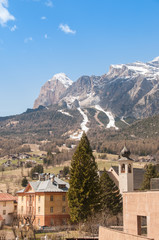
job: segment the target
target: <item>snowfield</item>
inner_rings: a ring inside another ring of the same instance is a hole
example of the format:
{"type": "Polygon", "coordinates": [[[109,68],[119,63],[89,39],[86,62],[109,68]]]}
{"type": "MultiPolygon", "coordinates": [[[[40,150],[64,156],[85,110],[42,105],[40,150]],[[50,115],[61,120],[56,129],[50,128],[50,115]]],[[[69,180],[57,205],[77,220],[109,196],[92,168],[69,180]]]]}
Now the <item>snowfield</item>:
{"type": "Polygon", "coordinates": [[[87,133],[89,129],[87,126],[86,126],[89,121],[87,115],[80,109],[82,108],[77,108],[79,112],[80,112],[83,117],[83,122],[81,124],[81,130],[80,130],[76,132],[71,135],[70,136],[71,140],[72,139],[80,140],[82,136],[84,130],[86,134],[87,133]]]}
{"type": "Polygon", "coordinates": [[[95,105],[95,108],[100,111],[106,114],[109,119],[109,123],[108,123],[106,128],[111,128],[112,127],[116,129],[117,131],[119,128],[115,126],[115,121],[113,116],[111,112],[107,111],[104,111],[99,105],[95,105]]]}

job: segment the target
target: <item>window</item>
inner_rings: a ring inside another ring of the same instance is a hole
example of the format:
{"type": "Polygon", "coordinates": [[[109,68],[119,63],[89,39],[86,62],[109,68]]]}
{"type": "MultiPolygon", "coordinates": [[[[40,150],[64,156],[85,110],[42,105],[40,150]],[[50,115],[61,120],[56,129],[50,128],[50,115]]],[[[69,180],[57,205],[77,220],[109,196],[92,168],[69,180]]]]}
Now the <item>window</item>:
{"type": "Polygon", "coordinates": [[[38,213],[40,213],[40,207],[38,207],[38,213]]]}
{"type": "Polygon", "coordinates": [[[40,203],[40,199],[41,199],[39,195],[38,200],[40,203]]]}
{"type": "Polygon", "coordinates": [[[50,207],[50,213],[53,213],[53,207],[50,207]]]}
{"type": "Polygon", "coordinates": [[[23,206],[21,206],[21,213],[23,213],[23,206]]]}
{"type": "Polygon", "coordinates": [[[6,215],[6,210],[3,210],[3,215],[6,215]]]}
{"type": "Polygon", "coordinates": [[[6,207],[6,202],[3,202],[3,207],[6,207]]]}
{"type": "Polygon", "coordinates": [[[53,201],[53,195],[50,196],[50,201],[53,201]]]}
{"type": "Polygon", "coordinates": [[[129,164],[128,167],[128,173],[131,173],[131,168],[132,170],[131,165],[132,164],[129,164]]]}
{"type": "Polygon", "coordinates": [[[55,225],[54,224],[54,220],[55,219],[51,218],[50,223],[51,226],[55,225]]]}
{"type": "Polygon", "coordinates": [[[125,173],[125,164],[122,164],[121,167],[121,173],[125,173]]]}
{"type": "Polygon", "coordinates": [[[64,207],[62,207],[62,213],[65,213],[66,212],[66,208],[64,207]]]}
{"type": "Polygon", "coordinates": [[[38,219],[38,225],[40,225],[40,219],[38,219]]]}
{"type": "Polygon", "coordinates": [[[147,217],[145,216],[137,216],[137,223],[138,235],[148,236],[147,235],[147,217]]]}
{"type": "Polygon", "coordinates": [[[63,195],[62,198],[63,201],[67,200],[66,199],[65,195],[63,195]]]}

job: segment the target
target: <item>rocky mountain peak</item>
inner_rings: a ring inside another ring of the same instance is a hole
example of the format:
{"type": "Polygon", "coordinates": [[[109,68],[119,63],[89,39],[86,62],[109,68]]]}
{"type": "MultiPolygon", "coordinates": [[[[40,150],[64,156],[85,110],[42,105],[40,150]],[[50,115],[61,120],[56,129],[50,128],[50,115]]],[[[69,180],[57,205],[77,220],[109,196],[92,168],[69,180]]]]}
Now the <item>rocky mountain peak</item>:
{"type": "Polygon", "coordinates": [[[66,74],[62,73],[57,73],[59,74],[56,74],[44,84],[41,88],[39,96],[35,101],[34,104],[34,108],[38,108],[40,105],[47,106],[54,104],[56,104],[59,100],[61,96],[67,89],[68,88],[72,85],[73,81],[68,78],[66,74]]]}
{"type": "Polygon", "coordinates": [[[107,75],[110,78],[115,78],[113,77],[124,78],[136,77],[140,75],[141,75],[151,80],[151,79],[155,79],[159,77],[159,57],[156,57],[156,58],[149,62],[145,63],[139,61],[133,62],[135,63],[121,64],[111,65],[109,71],[107,75]]]}
{"type": "Polygon", "coordinates": [[[57,81],[57,80],[60,81],[67,89],[71,84],[72,86],[73,81],[69,79],[65,73],[57,73],[59,74],[55,74],[49,81],[48,79],[48,82],[57,81]]]}
{"type": "MultiPolygon", "coordinates": [[[[101,76],[84,76],[80,77],[77,81],[73,82],[63,73],[56,74],[48,81],[44,85],[41,89],[40,95],[36,101],[35,100],[34,108],[40,105],[46,106],[53,105],[59,103],[63,100],[66,102],[67,106],[71,106],[75,100],[78,100],[78,105],[81,107],[91,107],[98,105],[102,107],[105,111],[110,111],[116,116],[121,117],[130,117],[140,118],[149,116],[155,114],[159,112],[159,104],[158,100],[159,94],[159,57],[157,57],[151,61],[146,63],[138,61],[132,63],[111,65],[108,73],[101,76]]],[[[77,104],[74,104],[76,108],[77,104]]]]}

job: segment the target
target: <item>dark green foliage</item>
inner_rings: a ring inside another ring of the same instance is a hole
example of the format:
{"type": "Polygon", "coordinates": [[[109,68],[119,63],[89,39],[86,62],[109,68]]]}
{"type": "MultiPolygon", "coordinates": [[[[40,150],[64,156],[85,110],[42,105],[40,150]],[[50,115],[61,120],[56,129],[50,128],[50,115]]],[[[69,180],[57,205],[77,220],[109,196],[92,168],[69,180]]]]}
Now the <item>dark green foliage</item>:
{"type": "Polygon", "coordinates": [[[118,188],[113,181],[109,176],[106,171],[105,169],[100,179],[101,191],[101,210],[107,213],[108,214],[115,216],[119,214],[118,213],[122,212],[122,197],[120,193],[118,188]]]}
{"type": "Polygon", "coordinates": [[[77,148],[73,156],[71,164],[70,175],[70,188],[68,194],[71,221],[76,223],[78,222],[87,220],[88,217],[92,215],[99,210],[100,206],[99,202],[100,192],[99,178],[97,172],[97,166],[95,162],[94,156],[93,156],[89,141],[85,133],[83,133],[83,135],[77,148]]]}
{"type": "Polygon", "coordinates": [[[31,162],[27,162],[25,165],[26,168],[31,168],[32,167],[32,163],[31,162]]]}
{"type": "Polygon", "coordinates": [[[150,182],[151,178],[155,178],[159,177],[159,176],[156,165],[148,164],[150,165],[146,165],[145,169],[146,169],[144,176],[144,179],[142,185],[141,190],[149,190],[150,188],[150,182]]]}
{"type": "Polygon", "coordinates": [[[69,167],[68,166],[64,166],[63,171],[63,177],[66,177],[69,173],[69,167]]]}
{"type": "Polygon", "coordinates": [[[31,179],[32,177],[33,179],[34,173],[43,173],[44,170],[42,165],[39,164],[37,165],[31,169],[30,175],[31,179]]]}
{"type": "Polygon", "coordinates": [[[22,185],[24,187],[26,187],[28,183],[28,181],[26,177],[25,176],[22,180],[21,186],[22,185]]]}
{"type": "Polygon", "coordinates": [[[47,152],[47,154],[46,158],[43,159],[43,161],[44,165],[49,166],[50,165],[54,166],[54,156],[50,150],[47,152]]]}

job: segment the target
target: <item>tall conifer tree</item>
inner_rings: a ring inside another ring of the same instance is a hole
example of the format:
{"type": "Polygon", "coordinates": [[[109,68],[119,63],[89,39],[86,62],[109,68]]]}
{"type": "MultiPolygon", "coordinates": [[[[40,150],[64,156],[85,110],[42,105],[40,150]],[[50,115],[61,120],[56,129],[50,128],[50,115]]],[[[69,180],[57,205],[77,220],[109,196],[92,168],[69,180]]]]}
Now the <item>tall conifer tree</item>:
{"type": "Polygon", "coordinates": [[[96,165],[94,156],[93,156],[89,141],[85,133],[83,133],[83,135],[75,152],[72,158],[71,164],[70,175],[70,186],[68,194],[69,204],[70,210],[70,214],[72,222],[76,222],[85,221],[88,217],[92,215],[99,210],[100,206],[99,200],[100,192],[99,178],[97,172],[97,165],[96,165]]]}
{"type": "Polygon", "coordinates": [[[146,165],[145,170],[146,170],[144,176],[143,182],[142,185],[141,190],[149,190],[150,188],[150,184],[151,178],[158,178],[159,176],[159,174],[158,174],[156,165],[148,164],[150,165],[146,165]]]}
{"type": "Polygon", "coordinates": [[[102,211],[104,211],[108,213],[113,216],[113,215],[115,216],[122,211],[122,197],[117,186],[115,184],[112,179],[111,179],[106,171],[105,169],[100,179],[101,191],[101,207],[102,211]]]}

